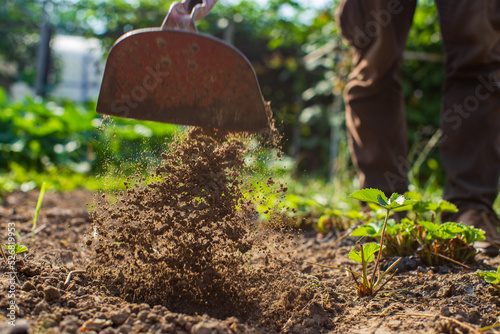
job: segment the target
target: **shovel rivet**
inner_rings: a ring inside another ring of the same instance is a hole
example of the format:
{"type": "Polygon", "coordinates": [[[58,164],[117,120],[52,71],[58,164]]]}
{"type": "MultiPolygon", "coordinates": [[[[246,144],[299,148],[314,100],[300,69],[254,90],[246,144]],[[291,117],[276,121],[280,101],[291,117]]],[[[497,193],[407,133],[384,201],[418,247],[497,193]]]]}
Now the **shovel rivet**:
{"type": "Polygon", "coordinates": [[[170,60],[168,58],[164,57],[163,59],[162,57],[162,64],[166,66],[170,65],[170,60]]]}
{"type": "Polygon", "coordinates": [[[189,62],[188,65],[189,68],[193,70],[197,69],[196,68],[196,63],[194,62],[189,62]]]}
{"type": "Polygon", "coordinates": [[[192,50],[196,52],[197,50],[198,52],[199,48],[198,44],[192,44],[192,50]]]}

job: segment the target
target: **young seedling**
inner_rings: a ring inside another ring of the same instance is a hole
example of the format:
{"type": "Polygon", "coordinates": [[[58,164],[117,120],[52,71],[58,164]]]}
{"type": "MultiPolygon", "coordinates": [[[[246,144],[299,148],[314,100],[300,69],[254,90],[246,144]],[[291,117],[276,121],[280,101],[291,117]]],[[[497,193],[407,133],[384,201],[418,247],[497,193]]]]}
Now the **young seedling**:
{"type": "MultiPolygon", "coordinates": [[[[461,265],[475,255],[476,251],[473,246],[473,242],[484,240],[484,231],[461,223],[448,222],[440,225],[434,221],[440,221],[439,216],[442,212],[456,212],[457,208],[452,204],[443,200],[437,202],[423,201],[417,193],[406,193],[405,197],[411,197],[414,203],[402,209],[410,211],[409,215],[415,217],[416,221],[405,218],[397,225],[392,219],[386,222],[374,221],[364,224],[352,232],[351,236],[382,238],[382,230],[386,225],[384,255],[391,255],[405,256],[417,253],[427,265],[438,265],[447,260],[461,265]],[[430,221],[424,220],[429,217],[430,221]]],[[[372,202],[368,202],[371,209],[379,211],[371,198],[372,202]]],[[[394,211],[401,211],[401,208],[395,208],[394,211]]]]}
{"type": "Polygon", "coordinates": [[[380,234],[380,244],[373,243],[369,243],[361,246],[359,251],[353,249],[349,254],[349,258],[357,262],[361,262],[363,272],[359,273],[350,269],[328,266],[315,263],[310,263],[328,268],[347,271],[351,274],[356,283],[359,297],[368,296],[373,296],[382,289],[385,284],[395,275],[396,271],[382,284],[382,282],[387,273],[402,259],[400,258],[393,263],[380,275],[378,268],[380,261],[382,250],[386,247],[384,244],[384,238],[391,210],[398,209],[402,210],[410,206],[417,201],[405,198],[404,196],[396,193],[392,194],[389,199],[385,195],[382,191],[375,189],[363,189],[351,194],[352,198],[368,203],[376,204],[385,210],[385,217],[380,234]],[[368,275],[368,263],[372,262],[375,258],[375,253],[378,253],[371,277],[368,275]],[[359,277],[362,282],[358,283],[359,277]]]}
{"type": "Polygon", "coordinates": [[[359,297],[373,296],[384,287],[384,286],[395,274],[397,270],[382,284],[384,278],[389,271],[393,269],[396,264],[402,259],[398,259],[381,274],[376,281],[370,280],[368,274],[368,264],[375,259],[375,253],[380,251],[380,245],[375,243],[369,243],[360,246],[360,250],[352,249],[349,254],[349,258],[354,261],[358,262],[362,264],[362,271],[358,272],[351,269],[329,266],[316,263],[309,263],[311,264],[318,265],[326,268],[346,271],[351,273],[352,277],[355,282],[359,297]],[[361,278],[361,283],[357,280],[361,278]]]}
{"type": "Polygon", "coordinates": [[[500,284],[499,286],[500,280],[500,266],[496,271],[492,270],[493,271],[477,271],[473,274],[479,277],[483,277],[485,280],[487,282],[493,287],[497,290],[500,291],[500,284]]]}
{"type": "MultiPolygon", "coordinates": [[[[415,200],[405,198],[404,196],[396,193],[393,193],[388,200],[383,192],[377,189],[368,188],[368,189],[359,190],[350,195],[350,197],[367,203],[374,203],[386,210],[385,218],[380,236],[380,245],[379,249],[383,250],[384,244],[384,239],[390,212],[395,209],[402,210],[408,208],[416,202],[415,200]]],[[[379,250],[373,271],[370,284],[373,286],[375,282],[376,277],[383,277],[378,274],[378,268],[382,252],[379,250]]]]}
{"type": "Polygon", "coordinates": [[[5,247],[10,255],[11,261],[9,261],[2,250],[2,254],[7,265],[15,264],[17,266],[24,266],[24,260],[19,257],[18,255],[28,251],[27,247],[23,245],[20,245],[16,243],[17,244],[4,244],[5,247]]]}
{"type": "Polygon", "coordinates": [[[39,195],[35,211],[35,214],[33,220],[32,232],[31,239],[31,244],[33,244],[34,240],[35,233],[36,229],[37,222],[43,199],[45,192],[46,187],[46,183],[44,182],[42,185],[39,195]]]}

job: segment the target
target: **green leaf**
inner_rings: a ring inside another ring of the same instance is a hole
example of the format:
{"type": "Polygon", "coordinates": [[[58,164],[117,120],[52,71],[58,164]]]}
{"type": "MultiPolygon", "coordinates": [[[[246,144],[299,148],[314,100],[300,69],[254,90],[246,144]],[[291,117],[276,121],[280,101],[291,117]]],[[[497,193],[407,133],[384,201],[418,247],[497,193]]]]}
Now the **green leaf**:
{"type": "Polygon", "coordinates": [[[428,234],[426,238],[427,240],[432,239],[438,239],[445,240],[452,239],[457,237],[461,237],[467,244],[471,244],[476,241],[484,240],[484,231],[462,223],[449,222],[442,224],[438,224],[426,221],[422,221],[417,223],[424,227],[424,228],[428,234]]]}
{"type": "Polygon", "coordinates": [[[383,206],[386,210],[392,209],[401,208],[413,205],[413,204],[417,202],[415,200],[407,199],[402,195],[396,194],[398,193],[393,193],[390,198],[387,205],[383,206]]]}
{"type": "Polygon", "coordinates": [[[27,251],[28,249],[26,246],[17,244],[12,245],[4,244],[4,245],[11,254],[13,250],[14,254],[19,254],[27,251]]]}
{"type": "Polygon", "coordinates": [[[419,193],[410,191],[406,192],[405,191],[404,197],[407,199],[418,201],[420,201],[422,197],[419,193]]]}
{"type": "Polygon", "coordinates": [[[377,189],[369,188],[365,188],[367,189],[362,189],[355,192],[350,195],[350,197],[364,202],[379,204],[379,197],[386,202],[387,202],[387,198],[383,192],[377,189]]]}
{"type": "Polygon", "coordinates": [[[485,231],[463,223],[459,223],[449,222],[442,225],[453,227],[453,231],[458,231],[457,234],[461,236],[464,241],[468,244],[471,244],[476,241],[480,241],[485,240],[485,231]]]}
{"type": "Polygon", "coordinates": [[[470,228],[465,230],[461,233],[463,237],[463,238],[467,244],[471,244],[477,241],[481,241],[485,240],[485,231],[471,227],[470,228]]]}
{"type": "MultiPolygon", "coordinates": [[[[391,218],[391,219],[388,220],[386,228],[386,233],[389,235],[393,236],[398,234],[402,229],[402,225],[397,223],[396,222],[395,220],[391,218]]],[[[381,226],[381,230],[383,226],[383,222],[380,222],[381,226]]]]}
{"type": "Polygon", "coordinates": [[[418,201],[413,205],[412,210],[416,212],[417,213],[423,213],[429,211],[429,207],[428,206],[429,202],[422,201],[418,201]]]}
{"type": "Polygon", "coordinates": [[[428,232],[434,232],[438,230],[439,229],[439,225],[438,224],[426,221],[420,221],[416,223],[424,227],[424,229],[428,232]]]}
{"type": "Polygon", "coordinates": [[[364,218],[363,214],[356,210],[349,210],[351,211],[347,212],[346,217],[353,220],[360,220],[364,218]]]}
{"type": "Polygon", "coordinates": [[[369,202],[368,204],[367,202],[367,206],[374,212],[378,212],[376,211],[381,210],[380,206],[379,206],[377,202],[377,204],[369,202]]]}
{"type": "Polygon", "coordinates": [[[466,225],[452,222],[448,222],[440,225],[438,225],[440,230],[442,230],[450,234],[458,234],[462,232],[466,229],[466,225]]]}
{"type": "Polygon", "coordinates": [[[366,224],[359,227],[351,233],[352,236],[359,237],[372,237],[377,236],[380,229],[375,226],[373,225],[375,224],[366,224]]]}
{"type": "Polygon", "coordinates": [[[404,203],[405,199],[405,197],[396,193],[392,193],[388,201],[388,204],[394,203],[395,202],[401,205],[404,203]]]}
{"type": "Polygon", "coordinates": [[[15,244],[15,254],[17,254],[22,253],[27,251],[28,249],[27,247],[23,245],[15,244]]]}
{"type": "Polygon", "coordinates": [[[363,247],[363,255],[364,259],[362,259],[361,255],[361,251],[357,251],[354,249],[351,250],[349,254],[349,258],[357,262],[363,262],[367,263],[373,261],[375,257],[374,253],[380,250],[380,245],[375,243],[367,243],[369,244],[362,245],[360,246],[363,247]]]}
{"type": "Polygon", "coordinates": [[[432,211],[437,213],[444,212],[457,212],[458,210],[456,206],[449,202],[444,200],[442,200],[437,203],[436,203],[429,201],[419,201],[414,204],[412,210],[413,210],[419,213],[423,213],[428,211],[432,211]]]}
{"type": "MultiPolygon", "coordinates": [[[[383,221],[374,222],[362,225],[352,232],[351,235],[357,237],[379,237],[382,231],[384,223],[383,221]]],[[[394,219],[389,219],[387,225],[386,229],[386,233],[390,235],[396,235],[401,229],[401,225],[396,223],[394,219]]]]}
{"type": "Polygon", "coordinates": [[[416,200],[411,199],[407,199],[402,195],[395,193],[394,192],[388,200],[383,192],[377,189],[368,188],[366,189],[359,190],[350,195],[350,197],[362,201],[369,203],[374,203],[382,207],[387,210],[408,206],[416,203],[416,200]]]}
{"type": "Polygon", "coordinates": [[[483,277],[486,281],[487,282],[491,284],[496,284],[500,283],[500,266],[497,270],[498,271],[477,271],[473,274],[479,277],[483,277]]]}
{"type": "Polygon", "coordinates": [[[384,195],[384,197],[380,196],[382,195],[377,195],[377,200],[378,204],[382,206],[383,207],[387,206],[388,204],[387,200],[384,195]]]}
{"type": "Polygon", "coordinates": [[[342,212],[339,210],[337,210],[329,209],[325,211],[325,215],[331,216],[340,217],[342,216],[342,212]]]}
{"type": "Polygon", "coordinates": [[[450,212],[454,213],[458,212],[458,208],[453,204],[447,201],[443,200],[441,200],[438,204],[438,210],[435,211],[444,212],[450,212]]]}

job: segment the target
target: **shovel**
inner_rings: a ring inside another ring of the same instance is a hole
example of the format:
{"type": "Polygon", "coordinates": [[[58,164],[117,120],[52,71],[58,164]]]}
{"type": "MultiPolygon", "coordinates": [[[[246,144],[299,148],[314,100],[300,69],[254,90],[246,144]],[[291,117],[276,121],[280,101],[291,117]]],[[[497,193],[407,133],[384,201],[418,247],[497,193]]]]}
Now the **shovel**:
{"type": "Polygon", "coordinates": [[[161,28],[149,28],[133,30],[125,34],[116,41],[109,53],[97,105],[97,113],[134,119],[223,129],[231,131],[240,131],[266,133],[270,130],[271,112],[263,98],[254,70],[243,54],[227,43],[214,37],[197,33],[194,21],[206,15],[217,0],[185,0],[181,3],[173,3],[161,28]]]}

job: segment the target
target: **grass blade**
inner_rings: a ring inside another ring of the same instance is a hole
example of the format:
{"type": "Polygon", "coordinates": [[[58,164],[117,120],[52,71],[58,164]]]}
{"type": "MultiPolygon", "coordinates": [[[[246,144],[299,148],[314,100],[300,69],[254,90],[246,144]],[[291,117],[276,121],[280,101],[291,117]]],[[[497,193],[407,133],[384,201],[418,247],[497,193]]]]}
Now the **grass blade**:
{"type": "Polygon", "coordinates": [[[35,214],[33,220],[32,234],[31,239],[31,243],[33,243],[35,234],[34,232],[36,229],[37,222],[43,199],[45,192],[46,187],[46,183],[44,182],[42,185],[39,195],[36,207],[35,214]]]}

